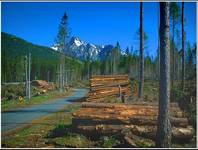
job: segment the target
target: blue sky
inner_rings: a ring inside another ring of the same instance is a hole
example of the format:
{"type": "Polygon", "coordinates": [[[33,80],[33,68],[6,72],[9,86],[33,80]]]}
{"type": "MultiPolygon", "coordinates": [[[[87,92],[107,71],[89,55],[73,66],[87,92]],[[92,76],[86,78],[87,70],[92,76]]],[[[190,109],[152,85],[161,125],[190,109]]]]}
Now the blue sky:
{"type": "MultiPolygon", "coordinates": [[[[89,2],[84,3],[80,2],[12,2],[2,2],[2,31],[15,35],[35,44],[47,46],[52,46],[53,43],[58,31],[60,20],[65,11],[69,17],[69,26],[71,29],[71,35],[80,37],[80,39],[91,43],[101,45],[110,44],[115,45],[118,40],[122,49],[125,50],[127,46],[129,47],[133,46],[136,51],[139,48],[138,41],[135,34],[139,27],[139,2],[89,2]]],[[[144,2],[144,29],[149,38],[148,43],[148,48],[145,53],[155,56],[156,54],[158,34],[157,32],[158,20],[158,3],[154,3],[144,2]]],[[[196,42],[196,3],[185,3],[185,15],[186,23],[185,28],[187,35],[187,39],[191,44],[196,42]]],[[[177,4],[181,6],[181,2],[177,4]]]]}

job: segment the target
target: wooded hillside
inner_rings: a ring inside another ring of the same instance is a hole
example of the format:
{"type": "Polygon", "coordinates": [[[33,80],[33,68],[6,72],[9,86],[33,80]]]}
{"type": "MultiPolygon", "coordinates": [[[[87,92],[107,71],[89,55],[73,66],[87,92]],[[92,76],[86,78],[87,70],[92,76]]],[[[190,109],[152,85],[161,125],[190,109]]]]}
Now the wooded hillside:
{"type": "MultiPolygon", "coordinates": [[[[1,49],[2,51],[2,82],[21,82],[25,81],[25,54],[26,56],[30,52],[32,56],[31,76],[31,80],[37,79],[46,80],[47,80],[47,75],[49,70],[49,81],[53,81],[52,82],[57,80],[56,74],[58,73],[58,69],[59,59],[60,53],[55,51],[48,47],[41,46],[35,45],[15,36],[5,33],[1,32],[2,45],[1,49]]],[[[83,63],[73,58],[67,57],[65,55],[65,67],[69,70],[74,70],[75,73],[72,76],[73,80],[74,78],[76,79],[81,77],[81,72],[83,65],[83,63]]]]}

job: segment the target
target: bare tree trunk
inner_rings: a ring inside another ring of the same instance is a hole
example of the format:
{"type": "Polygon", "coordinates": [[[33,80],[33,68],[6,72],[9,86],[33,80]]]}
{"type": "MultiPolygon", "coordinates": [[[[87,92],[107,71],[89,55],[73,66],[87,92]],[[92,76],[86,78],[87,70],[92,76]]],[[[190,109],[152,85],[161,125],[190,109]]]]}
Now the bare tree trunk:
{"type": "Polygon", "coordinates": [[[26,54],[25,59],[25,63],[26,77],[26,85],[25,83],[26,91],[26,98],[28,98],[28,58],[26,54]]]}
{"type": "Polygon", "coordinates": [[[29,69],[28,76],[28,100],[30,100],[31,96],[31,53],[29,53],[29,60],[28,58],[29,61],[28,66],[29,64],[28,69],[29,69]]]}
{"type": "Polygon", "coordinates": [[[63,53],[61,53],[60,60],[60,70],[59,75],[60,77],[59,82],[60,90],[59,88],[60,92],[62,92],[64,91],[64,76],[65,66],[64,68],[65,64],[65,58],[63,53]]]}
{"type": "Polygon", "coordinates": [[[63,56],[62,61],[62,85],[64,91],[65,83],[65,58],[63,53],[63,55],[62,58],[63,56]]]}
{"type": "Polygon", "coordinates": [[[173,63],[172,72],[171,86],[173,87],[174,86],[175,72],[175,49],[174,40],[175,26],[175,22],[173,17],[173,24],[172,33],[173,37],[172,38],[172,65],[173,63]]]}
{"type": "Polygon", "coordinates": [[[184,82],[185,78],[185,53],[184,42],[185,44],[184,39],[184,2],[182,2],[182,89],[184,92],[184,84],[185,80],[184,82]]]}
{"type": "Polygon", "coordinates": [[[87,73],[87,80],[89,80],[90,76],[90,63],[88,59],[88,66],[87,70],[88,68],[87,73]]]}
{"type": "Polygon", "coordinates": [[[60,56],[60,60],[59,69],[59,91],[62,92],[62,78],[61,74],[62,70],[61,57],[63,56],[60,56]]]}
{"type": "Polygon", "coordinates": [[[170,93],[170,52],[169,33],[169,27],[170,29],[169,20],[169,3],[167,2],[160,2],[160,80],[159,99],[159,103],[158,122],[156,144],[157,147],[170,147],[171,143],[171,126],[169,118],[169,113],[170,93]]]}
{"type": "Polygon", "coordinates": [[[140,2],[140,69],[139,84],[139,97],[142,101],[143,100],[143,96],[144,80],[144,37],[143,22],[143,4],[144,3],[140,2]]]}
{"type": "Polygon", "coordinates": [[[160,78],[160,16],[158,12],[159,17],[158,15],[158,76],[157,77],[159,81],[160,78]]]}
{"type": "Polygon", "coordinates": [[[115,57],[115,53],[114,51],[113,58],[113,75],[117,74],[116,73],[116,64],[115,59],[116,55],[115,57]]]}

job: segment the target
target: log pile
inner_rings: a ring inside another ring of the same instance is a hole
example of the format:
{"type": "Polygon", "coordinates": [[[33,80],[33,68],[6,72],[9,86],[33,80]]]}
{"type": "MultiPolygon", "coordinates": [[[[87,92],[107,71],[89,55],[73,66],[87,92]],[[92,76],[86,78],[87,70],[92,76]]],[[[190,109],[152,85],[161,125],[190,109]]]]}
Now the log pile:
{"type": "MultiPolygon", "coordinates": [[[[155,142],[157,129],[158,111],[158,103],[144,102],[134,102],[129,104],[113,103],[108,103],[107,98],[115,98],[124,96],[127,97],[131,96],[130,83],[129,77],[126,75],[117,75],[115,76],[93,76],[90,80],[90,91],[88,96],[87,101],[82,103],[82,107],[77,111],[73,113],[72,124],[76,131],[78,131],[88,136],[97,137],[101,135],[111,135],[115,134],[119,136],[127,144],[133,147],[140,147],[143,145],[147,147],[153,147],[155,142]]],[[[191,122],[187,117],[187,116],[179,107],[177,103],[170,103],[169,109],[170,111],[170,120],[172,128],[172,142],[183,142],[190,141],[193,137],[195,132],[191,124],[191,122]]]]}
{"type": "Polygon", "coordinates": [[[105,101],[105,99],[110,98],[114,98],[119,97],[122,95],[126,96],[124,97],[129,97],[131,94],[130,85],[130,81],[128,75],[94,75],[90,80],[90,91],[88,96],[87,101],[94,102],[98,102],[105,101]]]}
{"type": "MultiPolygon", "coordinates": [[[[133,104],[124,104],[102,103],[86,102],[82,102],[82,108],[77,111],[73,113],[73,121],[72,119],[73,124],[77,130],[86,134],[106,135],[110,135],[120,133],[120,135],[123,135],[123,139],[128,139],[130,144],[132,142],[133,138],[130,139],[128,134],[123,134],[125,129],[129,131],[126,133],[132,133],[129,135],[135,137],[137,136],[143,138],[147,138],[150,140],[155,140],[155,137],[157,128],[157,124],[158,106],[156,103],[148,105],[142,105],[137,103],[133,104]]],[[[191,125],[191,123],[188,119],[185,113],[179,108],[177,104],[173,103],[170,106],[170,120],[172,128],[172,133],[173,141],[188,141],[192,139],[194,134],[194,130],[191,125]]]]}
{"type": "Polygon", "coordinates": [[[47,82],[44,80],[33,80],[31,83],[31,85],[36,87],[40,89],[47,90],[53,90],[54,86],[53,88],[53,85],[51,85],[47,82]]]}
{"type": "Polygon", "coordinates": [[[54,84],[53,83],[49,83],[44,80],[33,80],[31,83],[32,87],[33,85],[32,92],[33,96],[37,96],[42,95],[48,92],[49,91],[56,89],[55,88],[54,84]]]}

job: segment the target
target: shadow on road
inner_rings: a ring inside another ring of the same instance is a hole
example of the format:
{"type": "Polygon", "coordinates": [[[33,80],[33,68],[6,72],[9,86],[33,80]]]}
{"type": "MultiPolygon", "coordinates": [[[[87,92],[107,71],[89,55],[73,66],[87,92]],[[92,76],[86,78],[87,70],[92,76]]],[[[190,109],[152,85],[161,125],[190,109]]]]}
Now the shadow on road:
{"type": "Polygon", "coordinates": [[[76,100],[72,99],[66,100],[66,101],[71,103],[80,102],[85,102],[87,97],[81,97],[83,98],[74,99],[76,100]]]}

